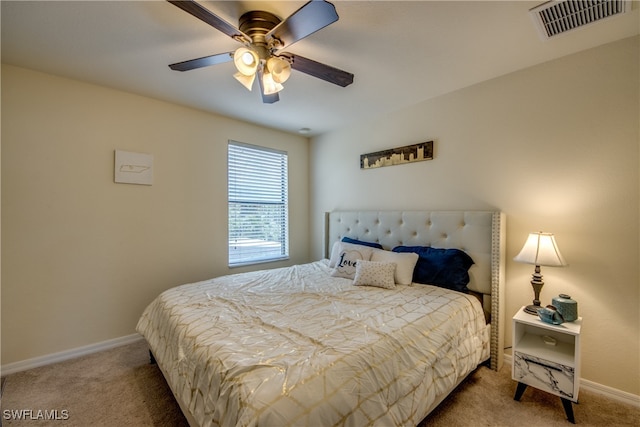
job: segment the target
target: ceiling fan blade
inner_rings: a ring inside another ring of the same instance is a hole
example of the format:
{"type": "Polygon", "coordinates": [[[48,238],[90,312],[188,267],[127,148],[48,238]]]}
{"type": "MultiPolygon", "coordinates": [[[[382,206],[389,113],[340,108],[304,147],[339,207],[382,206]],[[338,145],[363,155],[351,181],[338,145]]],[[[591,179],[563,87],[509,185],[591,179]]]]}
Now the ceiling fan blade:
{"type": "Polygon", "coordinates": [[[257,79],[259,83],[260,92],[262,97],[263,103],[270,104],[272,104],[279,101],[279,96],[277,92],[272,94],[265,94],[264,92],[263,77],[263,71],[264,70],[260,69],[257,72],[257,79]]]}
{"type": "Polygon", "coordinates": [[[345,87],[353,83],[354,75],[351,73],[335,68],[301,56],[289,53],[282,54],[291,60],[291,67],[296,70],[318,78],[342,87],[345,87]]]}
{"type": "Polygon", "coordinates": [[[248,36],[238,29],[213,13],[196,2],[192,0],[166,0],[170,3],[174,5],[220,31],[232,38],[237,39],[243,38],[246,41],[252,41],[248,36]]]}
{"type": "Polygon", "coordinates": [[[282,42],[277,46],[280,50],[333,23],[339,19],[334,5],[324,0],[311,0],[271,30],[266,36],[267,40],[274,38],[282,42]]]}
{"type": "Polygon", "coordinates": [[[171,64],[169,66],[172,70],[179,71],[186,71],[218,64],[228,62],[233,60],[233,52],[228,52],[185,61],[177,63],[171,64]]]}

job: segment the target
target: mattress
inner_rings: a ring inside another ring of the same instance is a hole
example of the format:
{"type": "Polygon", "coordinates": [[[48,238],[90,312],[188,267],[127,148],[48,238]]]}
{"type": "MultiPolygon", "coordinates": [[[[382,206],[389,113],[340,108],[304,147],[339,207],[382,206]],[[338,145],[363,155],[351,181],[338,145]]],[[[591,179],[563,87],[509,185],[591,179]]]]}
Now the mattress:
{"type": "Polygon", "coordinates": [[[142,314],[137,329],[146,339],[169,384],[181,405],[200,426],[314,426],[417,425],[439,397],[449,392],[457,382],[489,357],[489,333],[480,302],[472,296],[429,285],[400,285],[393,289],[353,285],[351,280],[333,277],[327,259],[316,262],[277,269],[231,275],[169,289],[157,297],[142,314]]]}

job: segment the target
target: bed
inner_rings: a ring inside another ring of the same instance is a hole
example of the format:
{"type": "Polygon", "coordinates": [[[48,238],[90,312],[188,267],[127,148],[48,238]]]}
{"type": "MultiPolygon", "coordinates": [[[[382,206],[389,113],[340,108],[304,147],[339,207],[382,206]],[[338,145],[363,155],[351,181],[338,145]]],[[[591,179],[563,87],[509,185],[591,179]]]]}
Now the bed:
{"type": "Polygon", "coordinates": [[[502,358],[504,316],[501,310],[503,297],[504,215],[493,211],[339,211],[326,213],[325,259],[301,265],[226,276],[169,289],[156,298],[143,313],[137,325],[191,426],[313,426],[416,425],[480,364],[486,362],[493,369],[500,369],[502,358]],[[434,285],[414,283],[408,269],[417,247],[467,254],[472,260],[464,293],[434,285]],[[360,257],[351,265],[344,261],[346,255],[360,257]]]}

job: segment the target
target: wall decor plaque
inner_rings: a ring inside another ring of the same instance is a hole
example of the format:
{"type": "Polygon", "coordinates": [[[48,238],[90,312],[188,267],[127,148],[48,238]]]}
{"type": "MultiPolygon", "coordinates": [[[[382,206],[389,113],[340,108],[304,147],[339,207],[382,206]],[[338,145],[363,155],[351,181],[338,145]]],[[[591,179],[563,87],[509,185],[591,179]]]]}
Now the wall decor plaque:
{"type": "Polygon", "coordinates": [[[404,146],[360,155],[360,169],[370,169],[429,160],[433,160],[433,141],[427,141],[421,143],[404,146]]]}
{"type": "Polygon", "coordinates": [[[120,150],[115,150],[114,183],[122,183],[148,185],[153,185],[153,155],[144,153],[140,153],[128,152],[120,150]]]}

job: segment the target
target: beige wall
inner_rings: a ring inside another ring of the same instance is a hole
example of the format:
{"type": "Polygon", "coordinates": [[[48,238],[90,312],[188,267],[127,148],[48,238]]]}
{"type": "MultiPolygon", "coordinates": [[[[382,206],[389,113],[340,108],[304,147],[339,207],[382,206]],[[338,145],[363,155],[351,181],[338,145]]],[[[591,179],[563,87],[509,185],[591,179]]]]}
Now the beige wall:
{"type": "MultiPolygon", "coordinates": [[[[635,37],[533,67],[445,95],[368,122],[358,124],[312,139],[312,258],[322,256],[322,212],[339,209],[501,209],[507,216],[506,312],[509,319],[522,305],[530,303],[533,293],[529,280],[534,266],[512,262],[529,232],[542,230],[555,233],[560,249],[570,264],[567,268],[542,268],[545,282],[541,297],[545,305],[558,293],[568,293],[578,301],[580,314],[584,317],[582,358],[583,378],[639,396],[640,379],[639,176],[639,39],[635,37]],[[435,139],[435,160],[372,170],[359,170],[359,154],[425,141],[435,139]]],[[[507,327],[507,346],[511,341],[510,322],[507,327]]]]}
{"type": "Polygon", "coordinates": [[[289,154],[290,171],[291,262],[260,265],[264,268],[308,261],[308,139],[267,129],[186,108],[101,87],[8,66],[2,66],[2,365],[132,334],[141,311],[159,292],[172,286],[237,271],[227,268],[226,152],[229,139],[286,150],[289,154]],[[154,154],[154,182],[152,186],[117,184],[113,183],[114,149],[154,154]]]}
{"type": "Polygon", "coordinates": [[[636,37],[537,66],[430,100],[370,122],[356,124],[314,139],[310,151],[304,138],[117,91],[8,66],[2,68],[2,365],[131,334],[141,311],[157,293],[174,285],[237,271],[226,268],[226,182],[226,142],[231,139],[288,150],[290,156],[291,264],[322,256],[322,212],[335,209],[502,209],[507,215],[507,313],[512,314],[533,297],[529,282],[532,266],[511,262],[530,230],[554,231],[569,268],[543,268],[546,284],[541,294],[544,304],[561,291],[574,296],[585,319],[583,338],[583,378],[639,396],[640,313],[639,242],[640,175],[639,41],[636,37]],[[435,160],[362,172],[359,168],[359,154],[422,141],[435,139],[435,160]],[[154,186],[113,184],[113,151],[119,149],[154,154],[154,186]],[[311,254],[305,238],[312,229],[311,254]]]}

